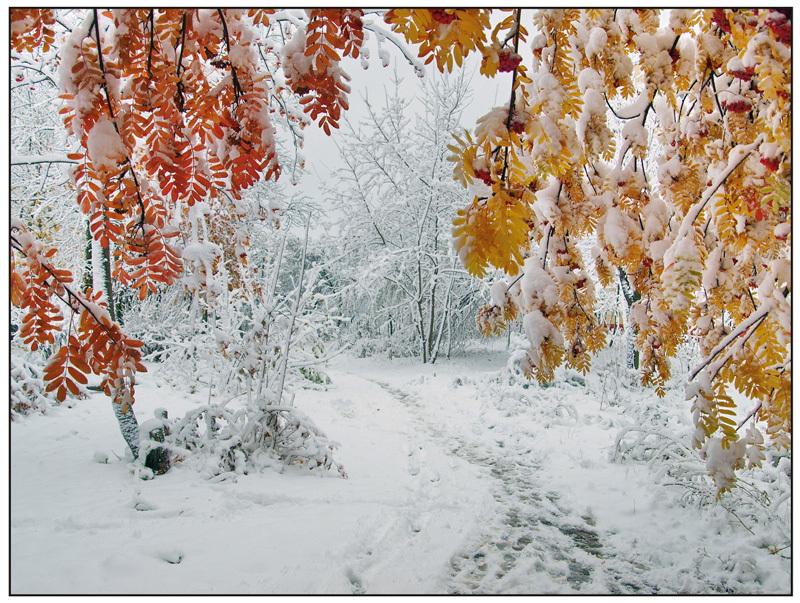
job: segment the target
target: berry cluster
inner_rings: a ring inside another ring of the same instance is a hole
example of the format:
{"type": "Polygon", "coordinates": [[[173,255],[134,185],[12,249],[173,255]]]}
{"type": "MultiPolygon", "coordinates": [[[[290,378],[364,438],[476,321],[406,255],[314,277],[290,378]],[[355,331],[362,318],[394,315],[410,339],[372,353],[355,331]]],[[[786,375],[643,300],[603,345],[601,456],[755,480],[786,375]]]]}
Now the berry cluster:
{"type": "Polygon", "coordinates": [[[514,116],[511,121],[509,125],[509,131],[519,134],[522,134],[525,130],[525,125],[524,121],[519,118],[519,116],[514,116]]]}
{"type": "Polygon", "coordinates": [[[784,12],[776,11],[772,11],[765,21],[765,23],[777,40],[782,43],[788,46],[791,46],[792,36],[792,28],[791,21],[784,12]]]}
{"type": "Polygon", "coordinates": [[[498,52],[499,60],[499,72],[512,72],[518,67],[522,60],[521,56],[512,50],[507,48],[503,48],[498,52]]]}
{"type": "Polygon", "coordinates": [[[755,74],[755,71],[753,67],[747,67],[740,70],[731,70],[727,73],[733,77],[745,81],[751,81],[755,74]]]}
{"type": "Polygon", "coordinates": [[[725,109],[733,113],[745,113],[749,112],[752,108],[751,104],[747,100],[742,99],[738,100],[726,101],[721,102],[725,109]]]}
{"type": "Polygon", "coordinates": [[[483,181],[486,185],[491,186],[492,184],[492,180],[490,172],[483,170],[479,169],[474,171],[475,177],[483,181]]]}
{"type": "Polygon", "coordinates": [[[442,24],[447,25],[451,23],[456,19],[456,15],[452,13],[448,13],[445,9],[430,9],[431,17],[437,22],[442,24]]]}
{"type": "Polygon", "coordinates": [[[777,157],[761,157],[760,163],[767,167],[770,171],[775,172],[777,171],[780,165],[780,159],[777,157]]]}
{"type": "Polygon", "coordinates": [[[718,28],[727,33],[731,34],[731,28],[730,24],[727,19],[724,9],[715,9],[712,15],[712,21],[718,28]]]}

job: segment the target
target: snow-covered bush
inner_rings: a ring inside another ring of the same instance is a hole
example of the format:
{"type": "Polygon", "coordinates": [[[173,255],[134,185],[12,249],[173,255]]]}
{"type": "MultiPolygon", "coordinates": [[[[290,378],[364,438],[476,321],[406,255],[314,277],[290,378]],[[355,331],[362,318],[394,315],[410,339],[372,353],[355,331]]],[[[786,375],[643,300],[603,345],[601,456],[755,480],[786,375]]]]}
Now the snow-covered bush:
{"type": "Polygon", "coordinates": [[[25,415],[37,412],[44,413],[55,401],[48,398],[45,391],[45,384],[43,380],[43,372],[38,363],[33,363],[21,357],[11,354],[10,359],[10,402],[11,420],[14,420],[15,415],[25,415]]]}
{"type": "MultiPolygon", "coordinates": [[[[261,267],[255,271],[240,265],[237,273],[220,270],[215,276],[220,282],[213,301],[185,292],[182,285],[175,285],[141,303],[126,314],[126,328],[144,341],[148,359],[157,362],[154,370],[174,387],[187,389],[191,393],[208,390],[208,402],[174,421],[166,442],[178,458],[213,476],[228,472],[239,473],[287,464],[302,464],[345,472],[332,458],[333,446],[306,415],[294,407],[290,386],[318,388],[330,380],[319,367],[336,335],[338,321],[328,296],[322,294],[324,262],[308,268],[307,242],[285,234],[279,238],[260,231],[261,245],[250,260],[261,267]],[[244,409],[230,410],[244,401],[244,409]]],[[[150,444],[145,436],[138,462],[141,466],[150,444]]],[[[140,476],[149,477],[146,470],[139,467],[140,476]]]]}
{"type": "Polygon", "coordinates": [[[172,424],[167,441],[176,459],[194,467],[211,478],[226,474],[244,474],[269,468],[280,468],[281,464],[306,466],[311,469],[329,470],[334,469],[343,477],[347,477],[343,467],[334,460],[333,451],[338,445],[328,439],[307,415],[293,405],[293,395],[279,405],[274,393],[268,390],[260,397],[247,403],[244,408],[233,410],[226,404],[208,404],[193,409],[172,424]]]}

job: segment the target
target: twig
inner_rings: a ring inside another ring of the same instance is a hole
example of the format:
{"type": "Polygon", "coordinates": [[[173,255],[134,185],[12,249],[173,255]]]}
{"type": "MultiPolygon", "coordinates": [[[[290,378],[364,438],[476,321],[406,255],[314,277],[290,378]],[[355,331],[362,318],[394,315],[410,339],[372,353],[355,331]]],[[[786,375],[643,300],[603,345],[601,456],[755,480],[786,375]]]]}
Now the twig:
{"type": "MultiPolygon", "coordinates": [[[[506,124],[506,130],[510,131],[511,124],[515,109],[516,91],[516,87],[518,70],[518,66],[515,66],[512,76],[511,92],[511,96],[509,104],[509,109],[506,124]]],[[[517,9],[516,16],[516,26],[514,34],[514,53],[518,52],[520,33],[520,25],[522,9],[517,9]]],[[[505,177],[508,166],[508,159],[509,147],[505,147],[504,163],[500,179],[505,182],[505,177]]]]}

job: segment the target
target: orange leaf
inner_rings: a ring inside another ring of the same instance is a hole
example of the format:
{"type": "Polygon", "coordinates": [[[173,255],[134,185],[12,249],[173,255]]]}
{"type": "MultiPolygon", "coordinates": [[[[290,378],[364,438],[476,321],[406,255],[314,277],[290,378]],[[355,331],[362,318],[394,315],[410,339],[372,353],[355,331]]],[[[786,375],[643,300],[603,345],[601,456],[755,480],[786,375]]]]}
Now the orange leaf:
{"type": "Polygon", "coordinates": [[[65,378],[65,383],[70,392],[75,396],[79,396],[81,393],[80,389],[72,380],[66,379],[65,378]]]}
{"type": "Polygon", "coordinates": [[[72,365],[68,369],[69,374],[73,377],[74,380],[82,384],[87,384],[88,380],[85,374],[72,365]]]}

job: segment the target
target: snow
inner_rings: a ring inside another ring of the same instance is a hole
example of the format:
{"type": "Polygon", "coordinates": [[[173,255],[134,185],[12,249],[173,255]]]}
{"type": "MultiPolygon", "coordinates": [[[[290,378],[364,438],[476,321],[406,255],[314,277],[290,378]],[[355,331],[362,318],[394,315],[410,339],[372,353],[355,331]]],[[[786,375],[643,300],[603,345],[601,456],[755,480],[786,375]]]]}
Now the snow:
{"type": "Polygon", "coordinates": [[[602,27],[594,27],[590,32],[588,41],[585,48],[586,55],[589,60],[601,53],[606,45],[608,38],[607,33],[602,27]]]}
{"type": "Polygon", "coordinates": [[[118,164],[124,162],[127,156],[124,144],[112,121],[106,117],[101,117],[88,133],[87,145],[89,157],[94,167],[99,170],[114,170],[118,164]]]}
{"type": "MultiPolygon", "coordinates": [[[[598,370],[586,377],[561,368],[550,387],[507,385],[516,357],[500,347],[478,346],[465,356],[432,366],[409,360],[340,358],[325,370],[333,382],[324,390],[298,390],[295,403],[329,436],[342,444],[335,455],[350,477],[279,466],[249,475],[223,474],[209,480],[194,469],[179,464],[164,475],[145,482],[134,475],[107,398],[99,394],[11,424],[11,594],[143,594],[526,593],[788,593],[790,588],[790,550],[770,555],[767,546],[785,546],[774,526],[749,524],[752,534],[720,504],[695,505],[686,502],[687,490],[658,482],[649,463],[621,453],[636,416],[660,410],[675,432],[692,429],[680,387],[667,391],[671,401],[659,407],[653,395],[631,384],[636,376],[618,368],[598,370]]],[[[189,393],[171,389],[159,378],[158,365],[151,365],[137,387],[136,415],[145,423],[165,406],[173,419],[207,401],[208,392],[189,393]]]]}

